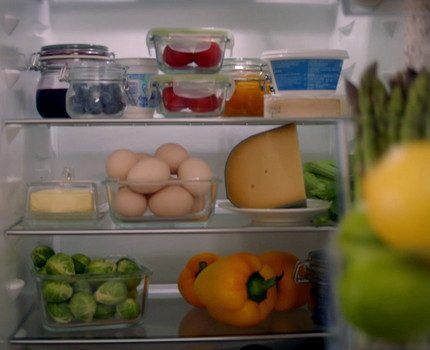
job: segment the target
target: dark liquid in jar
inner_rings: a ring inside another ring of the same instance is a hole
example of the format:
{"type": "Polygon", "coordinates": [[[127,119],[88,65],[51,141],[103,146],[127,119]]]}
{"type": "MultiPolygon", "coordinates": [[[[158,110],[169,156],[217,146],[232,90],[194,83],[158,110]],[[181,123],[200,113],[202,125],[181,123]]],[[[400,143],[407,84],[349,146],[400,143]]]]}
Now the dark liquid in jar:
{"type": "Polygon", "coordinates": [[[36,93],[36,107],[40,115],[44,118],[70,118],[66,110],[66,95],[67,89],[39,89],[36,93]]]}

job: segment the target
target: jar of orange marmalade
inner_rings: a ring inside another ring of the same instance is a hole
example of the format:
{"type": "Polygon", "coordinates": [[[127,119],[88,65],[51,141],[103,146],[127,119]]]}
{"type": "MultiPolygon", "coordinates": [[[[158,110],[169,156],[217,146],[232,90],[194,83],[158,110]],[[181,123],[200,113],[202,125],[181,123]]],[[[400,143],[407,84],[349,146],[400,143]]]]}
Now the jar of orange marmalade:
{"type": "Polygon", "coordinates": [[[235,90],[233,95],[229,101],[226,101],[225,110],[223,115],[227,117],[264,117],[264,95],[270,91],[270,73],[267,64],[262,60],[254,58],[231,58],[229,59],[224,59],[222,70],[223,74],[228,74],[232,76],[235,82],[235,90]]]}

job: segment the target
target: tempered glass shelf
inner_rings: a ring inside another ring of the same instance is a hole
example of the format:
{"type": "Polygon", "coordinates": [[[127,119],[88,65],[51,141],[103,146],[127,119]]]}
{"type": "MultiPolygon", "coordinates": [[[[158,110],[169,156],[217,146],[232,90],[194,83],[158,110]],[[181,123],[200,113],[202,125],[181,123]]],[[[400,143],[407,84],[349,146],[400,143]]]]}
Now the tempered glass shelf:
{"type": "Polygon", "coordinates": [[[153,285],[150,289],[147,305],[146,315],[142,324],[128,328],[85,331],[51,332],[44,329],[41,323],[41,315],[37,307],[33,308],[10,339],[10,344],[59,344],[128,343],[191,342],[212,342],[245,340],[249,342],[255,340],[298,339],[324,337],[328,336],[324,329],[312,322],[311,313],[305,308],[282,312],[272,312],[268,319],[258,326],[244,329],[221,324],[211,318],[205,309],[194,308],[186,303],[180,295],[175,285],[153,285]]]}
{"type": "Polygon", "coordinates": [[[3,122],[7,126],[34,125],[61,126],[75,126],[108,125],[282,125],[290,123],[321,125],[325,125],[337,123],[341,120],[347,120],[347,117],[337,118],[282,118],[244,117],[214,117],[210,118],[164,118],[142,119],[43,119],[39,118],[29,119],[8,119],[3,122]]]}
{"type": "Polygon", "coordinates": [[[29,224],[24,221],[19,222],[5,231],[6,235],[107,235],[126,234],[195,233],[251,233],[274,232],[301,232],[324,231],[329,232],[335,230],[335,226],[313,226],[309,223],[301,225],[289,225],[286,223],[253,223],[250,218],[240,214],[229,214],[216,212],[209,221],[205,222],[186,223],[172,222],[124,224],[120,226],[116,225],[107,214],[99,221],[89,223],[81,222],[76,222],[68,223],[59,221],[43,223],[35,223],[29,224]]]}

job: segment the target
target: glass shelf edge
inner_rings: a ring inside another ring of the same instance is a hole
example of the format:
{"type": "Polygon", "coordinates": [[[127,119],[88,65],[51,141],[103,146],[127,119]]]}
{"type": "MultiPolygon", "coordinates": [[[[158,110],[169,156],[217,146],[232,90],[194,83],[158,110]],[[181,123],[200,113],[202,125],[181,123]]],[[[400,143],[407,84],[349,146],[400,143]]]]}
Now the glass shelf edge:
{"type": "Polygon", "coordinates": [[[323,124],[333,124],[342,121],[352,119],[347,116],[333,118],[278,118],[239,117],[217,118],[165,118],[143,119],[8,119],[4,120],[4,125],[9,126],[39,125],[54,126],[87,126],[118,125],[130,126],[135,125],[223,125],[282,125],[290,123],[323,124]]]}

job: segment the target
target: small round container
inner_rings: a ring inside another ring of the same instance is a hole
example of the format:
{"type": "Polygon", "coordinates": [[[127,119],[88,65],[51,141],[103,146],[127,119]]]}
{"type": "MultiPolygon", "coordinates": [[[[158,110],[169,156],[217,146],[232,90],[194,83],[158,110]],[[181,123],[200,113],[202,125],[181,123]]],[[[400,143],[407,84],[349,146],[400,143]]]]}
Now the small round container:
{"type": "Polygon", "coordinates": [[[332,299],[328,256],[325,250],[310,251],[306,260],[298,262],[295,268],[294,275],[294,280],[298,283],[311,283],[310,296],[308,306],[312,314],[312,319],[314,323],[323,326],[330,326],[333,322],[332,299]]]}
{"type": "Polygon", "coordinates": [[[213,28],[152,28],[147,35],[146,42],[150,53],[154,49],[160,70],[166,73],[217,73],[221,68],[226,49],[231,53],[234,43],[233,35],[229,30],[213,28]]]}
{"type": "Polygon", "coordinates": [[[307,91],[313,94],[315,91],[322,92],[326,91],[332,93],[336,91],[344,59],[349,57],[347,52],[343,50],[321,50],[294,52],[287,50],[273,50],[263,52],[261,58],[268,63],[273,80],[273,86],[276,93],[293,93],[297,92],[302,96],[306,96],[307,91]]]}
{"type": "Polygon", "coordinates": [[[118,58],[115,62],[121,65],[127,67],[127,76],[129,87],[129,95],[134,103],[128,106],[123,118],[152,118],[158,102],[155,96],[151,96],[148,92],[148,86],[150,77],[158,73],[158,68],[156,59],[152,58],[118,58]]]}
{"type": "Polygon", "coordinates": [[[264,95],[270,91],[270,73],[266,62],[256,58],[232,58],[224,60],[221,72],[229,75],[234,79],[235,85],[235,90],[230,100],[226,102],[224,113],[223,115],[229,117],[239,117],[243,116],[250,117],[264,117],[264,95]]]}
{"type": "Polygon", "coordinates": [[[36,107],[42,118],[69,118],[66,108],[65,99],[66,92],[69,86],[68,82],[59,80],[60,71],[64,67],[71,64],[81,63],[102,62],[111,62],[114,58],[114,54],[108,51],[107,46],[86,44],[60,44],[54,45],[43,46],[39,52],[33,53],[31,60],[30,69],[40,71],[41,75],[37,88],[36,97],[36,107]]]}
{"type": "Polygon", "coordinates": [[[89,119],[96,118],[120,118],[126,109],[127,100],[126,91],[127,87],[126,74],[124,67],[116,64],[100,64],[98,65],[79,65],[64,69],[60,75],[60,79],[68,81],[70,84],[66,94],[66,109],[71,118],[75,118],[80,119],[85,118],[89,119]]]}
{"type": "Polygon", "coordinates": [[[160,102],[156,111],[162,114],[166,117],[209,117],[220,116],[223,112],[226,101],[230,99],[234,91],[234,81],[230,76],[222,74],[210,74],[212,75],[199,74],[178,75],[171,74],[152,76],[150,85],[153,90],[159,97],[160,102]]]}

